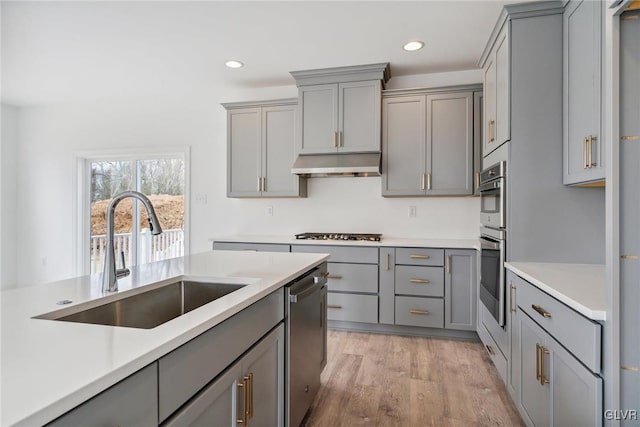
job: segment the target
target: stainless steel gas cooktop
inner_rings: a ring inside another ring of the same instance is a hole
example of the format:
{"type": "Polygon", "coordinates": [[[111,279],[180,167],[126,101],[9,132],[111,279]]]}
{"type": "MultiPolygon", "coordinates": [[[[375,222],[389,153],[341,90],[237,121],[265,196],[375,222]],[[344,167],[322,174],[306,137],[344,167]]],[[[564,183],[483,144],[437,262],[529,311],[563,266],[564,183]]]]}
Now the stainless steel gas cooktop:
{"type": "Polygon", "coordinates": [[[302,233],[295,235],[296,239],[319,240],[340,240],[363,241],[374,241],[376,242],[381,241],[382,234],[374,234],[352,233],[302,233]]]}

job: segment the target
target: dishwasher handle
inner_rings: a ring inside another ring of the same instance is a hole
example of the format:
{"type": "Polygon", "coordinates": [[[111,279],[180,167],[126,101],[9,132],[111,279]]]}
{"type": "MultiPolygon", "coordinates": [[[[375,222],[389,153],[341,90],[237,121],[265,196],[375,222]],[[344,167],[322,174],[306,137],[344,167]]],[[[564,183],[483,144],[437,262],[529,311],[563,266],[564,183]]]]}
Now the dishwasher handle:
{"type": "Polygon", "coordinates": [[[293,291],[289,296],[289,302],[294,304],[303,300],[314,293],[319,290],[324,286],[326,279],[316,276],[314,276],[310,282],[305,286],[300,288],[300,290],[296,289],[295,294],[293,291]]]}

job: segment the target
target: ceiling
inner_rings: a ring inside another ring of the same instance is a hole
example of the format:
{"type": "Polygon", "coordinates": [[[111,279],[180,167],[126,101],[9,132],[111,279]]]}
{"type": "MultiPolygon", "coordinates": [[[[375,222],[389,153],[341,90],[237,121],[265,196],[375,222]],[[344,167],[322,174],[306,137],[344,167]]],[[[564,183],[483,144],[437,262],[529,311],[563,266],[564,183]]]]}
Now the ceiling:
{"type": "Polygon", "coordinates": [[[380,1],[368,2],[321,1],[251,2],[229,1],[173,1],[29,2],[1,2],[1,67],[2,101],[14,105],[31,105],[84,101],[113,97],[209,93],[220,88],[251,88],[293,85],[289,71],[384,62],[391,62],[391,76],[395,76],[475,69],[503,4],[517,1],[380,1]],[[426,46],[418,52],[404,52],[400,46],[414,38],[426,42],[426,46]],[[245,63],[245,67],[233,71],[223,66],[226,59],[237,59],[245,63]]]}

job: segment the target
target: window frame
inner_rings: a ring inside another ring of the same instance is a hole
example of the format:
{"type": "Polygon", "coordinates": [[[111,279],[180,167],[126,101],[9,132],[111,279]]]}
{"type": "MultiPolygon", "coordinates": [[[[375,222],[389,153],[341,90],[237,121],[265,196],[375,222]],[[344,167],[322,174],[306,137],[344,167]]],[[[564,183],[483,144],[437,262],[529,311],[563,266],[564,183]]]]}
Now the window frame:
{"type": "MultiPolygon", "coordinates": [[[[75,200],[76,206],[74,210],[74,222],[78,225],[74,229],[73,239],[76,264],[76,272],[78,276],[90,275],[91,271],[90,263],[91,221],[90,215],[91,203],[90,199],[91,181],[91,163],[98,161],[127,161],[148,160],[166,158],[182,158],[185,164],[184,201],[184,256],[190,255],[190,236],[191,232],[190,209],[190,146],[180,146],[178,147],[99,150],[76,152],[74,155],[77,172],[74,185],[76,195],[75,200]]],[[[137,163],[134,168],[135,179],[140,180],[137,163]]],[[[133,260],[137,259],[137,247],[135,252],[131,255],[133,260]]],[[[136,205],[134,203],[134,215],[137,216],[136,205]]],[[[133,224],[134,232],[137,224],[133,224]]]]}

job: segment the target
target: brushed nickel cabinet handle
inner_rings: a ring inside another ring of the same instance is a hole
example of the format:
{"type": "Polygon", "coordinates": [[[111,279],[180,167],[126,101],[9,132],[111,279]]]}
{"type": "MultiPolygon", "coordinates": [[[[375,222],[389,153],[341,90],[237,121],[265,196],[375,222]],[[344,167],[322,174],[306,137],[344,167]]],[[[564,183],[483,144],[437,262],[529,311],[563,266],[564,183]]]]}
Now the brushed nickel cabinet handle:
{"type": "Polygon", "coordinates": [[[415,259],[428,259],[431,257],[427,255],[413,254],[412,254],[411,253],[410,258],[415,259]]]}
{"type": "Polygon", "coordinates": [[[245,378],[248,378],[248,410],[247,412],[248,418],[253,418],[253,388],[254,390],[253,383],[253,373],[249,373],[247,377],[245,378]]]}
{"type": "Polygon", "coordinates": [[[485,345],[486,348],[488,352],[491,356],[495,356],[495,352],[491,346],[489,345],[485,345]]]}
{"type": "Polygon", "coordinates": [[[334,148],[338,148],[338,132],[334,132],[334,148]]]}
{"type": "Polygon", "coordinates": [[[511,283],[510,284],[510,312],[515,312],[517,311],[515,307],[514,300],[514,295],[516,287],[511,283]]]}
{"type": "Polygon", "coordinates": [[[334,309],[342,309],[343,307],[339,305],[329,305],[328,303],[327,308],[334,309]]]}
{"type": "Polygon", "coordinates": [[[340,275],[332,275],[330,274],[326,276],[328,277],[326,278],[331,279],[341,279],[344,277],[340,275]]]}
{"type": "Polygon", "coordinates": [[[640,368],[632,366],[621,366],[621,369],[629,371],[633,371],[636,372],[640,371],[640,368]]]}
{"type": "Polygon", "coordinates": [[[323,272],[322,271],[321,276],[326,278],[327,277],[330,275],[330,272],[323,272]]]}
{"type": "Polygon", "coordinates": [[[449,255],[446,257],[445,264],[445,270],[447,274],[450,274],[451,272],[451,255],[449,255]]]}
{"type": "Polygon", "coordinates": [[[242,389],[242,414],[241,418],[236,420],[236,423],[246,425],[247,421],[247,414],[248,394],[247,396],[248,377],[244,376],[242,382],[237,384],[237,387],[242,389]]]}
{"type": "Polygon", "coordinates": [[[420,189],[423,190],[427,189],[426,188],[426,176],[423,172],[423,174],[421,174],[421,185],[420,189]]]}
{"type": "Polygon", "coordinates": [[[489,143],[494,141],[495,139],[493,135],[494,133],[494,129],[495,121],[491,119],[488,123],[488,134],[489,132],[488,141],[489,143]]]}
{"type": "Polygon", "coordinates": [[[478,172],[476,172],[475,177],[476,185],[476,189],[479,189],[480,183],[480,173],[478,172]]]}
{"type": "Polygon", "coordinates": [[[425,279],[410,279],[409,282],[419,284],[426,284],[430,283],[430,281],[425,279]]]}
{"type": "Polygon", "coordinates": [[[540,381],[541,376],[540,371],[540,348],[541,348],[540,344],[536,343],[536,380],[539,381],[540,381]]]}
{"type": "Polygon", "coordinates": [[[338,147],[343,147],[343,133],[344,132],[340,131],[338,133],[338,147]]]}
{"type": "Polygon", "coordinates": [[[545,310],[541,306],[533,303],[531,307],[537,312],[545,318],[549,318],[551,317],[551,313],[545,310]]]}
{"type": "Polygon", "coordinates": [[[583,140],[583,169],[587,169],[588,168],[587,149],[588,142],[587,141],[587,137],[584,137],[583,140]]]}
{"type": "Polygon", "coordinates": [[[386,270],[389,271],[390,269],[390,255],[388,252],[386,255],[386,270]]]}
{"type": "Polygon", "coordinates": [[[541,345],[540,346],[540,360],[541,358],[540,365],[540,384],[544,386],[545,385],[550,383],[550,380],[546,377],[545,376],[545,355],[546,355],[550,354],[549,350],[545,347],[541,345]]]}
{"type": "Polygon", "coordinates": [[[597,166],[597,163],[593,161],[593,145],[594,141],[597,141],[597,136],[589,135],[589,168],[591,168],[597,166]]]}
{"type": "Polygon", "coordinates": [[[431,173],[427,173],[427,190],[431,190],[431,173]]]}
{"type": "Polygon", "coordinates": [[[429,315],[430,313],[429,311],[425,310],[410,309],[409,312],[410,314],[421,315],[429,315]]]}

